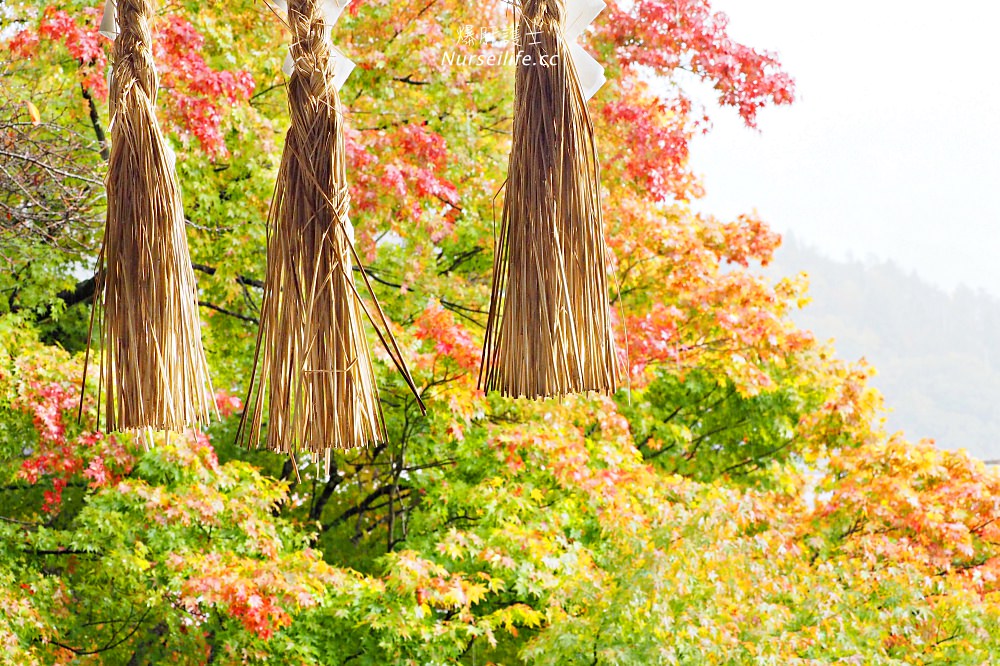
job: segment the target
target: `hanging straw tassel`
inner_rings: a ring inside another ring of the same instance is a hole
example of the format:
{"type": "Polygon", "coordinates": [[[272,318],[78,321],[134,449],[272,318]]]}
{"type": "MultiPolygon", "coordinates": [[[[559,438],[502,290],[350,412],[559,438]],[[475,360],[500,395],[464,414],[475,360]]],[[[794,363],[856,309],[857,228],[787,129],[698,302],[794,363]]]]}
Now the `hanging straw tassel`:
{"type": "MultiPolygon", "coordinates": [[[[290,455],[302,448],[325,455],[328,464],[330,450],[356,448],[384,441],[386,435],[369,347],[364,328],[364,315],[371,317],[354,285],[353,264],[361,265],[352,243],[348,217],[349,197],[346,174],[342,105],[334,83],[335,59],[318,0],[289,0],[288,17],[293,36],[292,53],[294,68],[288,81],[291,124],[286,140],[269,222],[267,266],[261,324],[250,397],[238,438],[256,447],[263,418],[265,393],[268,397],[267,448],[290,455]]],[[[376,327],[382,342],[416,396],[416,390],[362,268],[361,271],[385,334],[376,327]]]]}
{"type": "MultiPolygon", "coordinates": [[[[180,430],[209,420],[214,404],[206,359],[202,345],[196,284],[186,238],[182,201],[171,154],[158,127],[154,109],[159,79],[154,69],[150,23],[153,12],[151,0],[119,0],[116,12],[121,31],[112,50],[113,72],[110,89],[112,146],[107,177],[107,218],[102,250],[100,255],[94,313],[104,307],[99,327],[101,366],[100,389],[103,393],[107,432],[146,429],[180,430]]],[[[93,340],[94,322],[93,315],[88,342],[88,359],[93,340]]]]}
{"type": "Polygon", "coordinates": [[[595,390],[607,394],[617,391],[619,376],[607,294],[607,257],[600,201],[600,178],[594,131],[577,72],[563,30],[563,0],[522,0],[518,26],[522,51],[516,71],[513,134],[501,227],[496,250],[491,305],[484,346],[480,387],[510,397],[540,398],[595,390]]]}

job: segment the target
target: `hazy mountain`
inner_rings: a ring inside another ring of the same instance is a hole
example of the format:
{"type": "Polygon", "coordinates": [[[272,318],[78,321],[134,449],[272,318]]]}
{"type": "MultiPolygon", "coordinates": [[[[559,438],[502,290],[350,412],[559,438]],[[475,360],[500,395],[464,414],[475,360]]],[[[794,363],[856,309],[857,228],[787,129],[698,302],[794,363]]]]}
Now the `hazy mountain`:
{"type": "Polygon", "coordinates": [[[833,338],[840,356],[848,359],[867,358],[880,372],[873,383],[883,392],[890,410],[889,425],[892,430],[904,430],[911,439],[933,438],[944,448],[963,448],[986,460],[1000,459],[1000,301],[985,293],[961,288],[950,294],[889,263],[866,261],[835,261],[788,237],[773,266],[774,274],[787,275],[805,271],[810,277],[812,304],[796,315],[796,321],[822,339],[833,338]]]}

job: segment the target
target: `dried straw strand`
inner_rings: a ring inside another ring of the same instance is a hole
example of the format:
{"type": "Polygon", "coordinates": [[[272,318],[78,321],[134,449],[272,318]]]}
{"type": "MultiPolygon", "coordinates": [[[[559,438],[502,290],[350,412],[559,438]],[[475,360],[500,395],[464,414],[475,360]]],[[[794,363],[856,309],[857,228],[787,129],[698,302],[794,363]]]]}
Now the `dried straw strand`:
{"type": "MultiPolygon", "coordinates": [[[[294,69],[288,81],[290,122],[269,220],[267,266],[263,307],[250,395],[240,428],[239,441],[258,447],[267,396],[267,448],[290,455],[304,448],[329,458],[329,450],[358,448],[385,440],[386,434],[370,352],[364,328],[365,315],[374,323],[354,284],[353,263],[361,266],[348,233],[349,192],[347,187],[342,104],[333,82],[334,57],[318,0],[289,0],[288,7],[294,69]]],[[[361,270],[384,332],[377,333],[415,395],[416,390],[366,276],[361,270]]]]}
{"type": "MultiPolygon", "coordinates": [[[[106,429],[110,432],[152,428],[178,431],[209,420],[215,409],[207,363],[202,345],[196,283],[187,244],[181,194],[172,162],[155,116],[158,78],[154,67],[150,21],[154,11],[151,0],[118,0],[117,12],[120,29],[111,57],[114,65],[110,94],[112,146],[106,183],[108,206],[103,246],[98,261],[98,282],[94,311],[103,310],[98,320],[100,371],[99,390],[103,396],[106,429]]],[[[93,343],[94,323],[93,317],[88,342],[88,364],[93,343]]]]}
{"type": "Polygon", "coordinates": [[[501,224],[495,257],[492,294],[479,383],[482,388],[510,397],[542,398],[586,391],[613,393],[618,388],[619,374],[608,301],[607,258],[600,198],[600,173],[594,131],[582,89],[563,32],[563,0],[522,0],[518,25],[522,52],[529,65],[519,58],[515,82],[515,102],[512,144],[501,224]],[[542,66],[543,58],[550,59],[550,67],[542,66]]]}

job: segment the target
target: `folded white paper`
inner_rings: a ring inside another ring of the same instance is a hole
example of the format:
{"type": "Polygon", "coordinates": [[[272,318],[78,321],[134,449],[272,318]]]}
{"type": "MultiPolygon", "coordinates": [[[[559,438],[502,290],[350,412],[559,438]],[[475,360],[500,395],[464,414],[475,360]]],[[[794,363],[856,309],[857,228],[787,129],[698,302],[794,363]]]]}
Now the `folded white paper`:
{"type": "Polygon", "coordinates": [[[100,34],[114,41],[119,33],[119,29],[117,21],[117,4],[115,0],[107,0],[105,5],[101,23],[99,29],[100,34]]]}
{"type": "Polygon", "coordinates": [[[171,171],[176,171],[176,166],[177,158],[176,153],[172,147],[169,142],[164,141],[165,155],[166,158],[171,171]]]}
{"type": "Polygon", "coordinates": [[[569,42],[569,48],[570,54],[576,67],[578,76],[585,99],[590,100],[606,82],[604,67],[576,42],[569,42]]]}
{"type": "Polygon", "coordinates": [[[564,24],[564,34],[569,44],[570,55],[576,67],[585,99],[589,100],[606,82],[603,66],[580,46],[575,40],[583,33],[586,28],[606,7],[604,0],[567,0],[564,24]]]}
{"type": "Polygon", "coordinates": [[[564,31],[567,39],[574,40],[582,34],[588,25],[594,21],[606,7],[604,0],[569,0],[566,4],[565,27],[564,31]]]}

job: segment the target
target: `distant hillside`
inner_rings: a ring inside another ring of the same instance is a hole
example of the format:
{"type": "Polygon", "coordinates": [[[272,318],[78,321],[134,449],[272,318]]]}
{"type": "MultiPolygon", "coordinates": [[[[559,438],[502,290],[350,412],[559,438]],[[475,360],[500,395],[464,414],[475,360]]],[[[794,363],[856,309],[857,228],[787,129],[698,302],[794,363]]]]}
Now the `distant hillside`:
{"type": "Polygon", "coordinates": [[[822,339],[834,338],[839,355],[847,359],[866,358],[879,370],[874,383],[884,394],[891,413],[888,424],[892,430],[904,430],[911,439],[934,438],[942,448],[963,448],[986,460],[1000,459],[1000,301],[988,295],[961,288],[951,295],[888,263],[832,260],[788,237],[773,266],[774,274],[788,275],[804,271],[810,276],[812,304],[796,315],[796,321],[822,339]]]}

